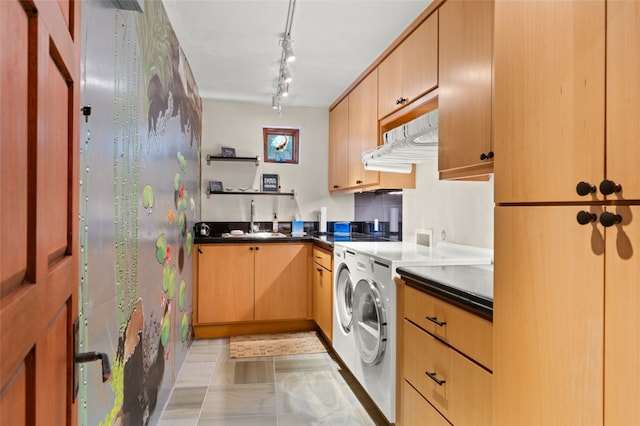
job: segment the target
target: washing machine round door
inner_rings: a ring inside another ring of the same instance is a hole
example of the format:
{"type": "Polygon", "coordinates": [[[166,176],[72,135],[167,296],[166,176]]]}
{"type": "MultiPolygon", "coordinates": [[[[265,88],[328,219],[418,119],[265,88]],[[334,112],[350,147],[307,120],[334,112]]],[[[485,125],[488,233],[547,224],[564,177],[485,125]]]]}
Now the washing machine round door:
{"type": "Polygon", "coordinates": [[[353,293],[353,286],[349,269],[343,265],[340,269],[335,285],[335,298],[336,304],[335,308],[342,328],[345,333],[350,333],[352,328],[353,293]]]}
{"type": "Polygon", "coordinates": [[[386,328],[387,326],[386,316],[380,292],[374,282],[363,279],[356,284],[354,292],[353,313],[353,326],[356,344],[362,361],[367,365],[374,365],[380,362],[386,348],[387,332],[386,328]]]}

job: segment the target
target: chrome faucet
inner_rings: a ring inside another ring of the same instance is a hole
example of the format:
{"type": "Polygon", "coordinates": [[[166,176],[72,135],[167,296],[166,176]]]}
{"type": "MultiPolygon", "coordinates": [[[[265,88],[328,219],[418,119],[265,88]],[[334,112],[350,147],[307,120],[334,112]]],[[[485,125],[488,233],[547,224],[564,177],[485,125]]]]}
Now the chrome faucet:
{"type": "Polygon", "coordinates": [[[249,233],[254,233],[255,210],[255,206],[253,198],[251,201],[250,210],[250,226],[249,233]]]}

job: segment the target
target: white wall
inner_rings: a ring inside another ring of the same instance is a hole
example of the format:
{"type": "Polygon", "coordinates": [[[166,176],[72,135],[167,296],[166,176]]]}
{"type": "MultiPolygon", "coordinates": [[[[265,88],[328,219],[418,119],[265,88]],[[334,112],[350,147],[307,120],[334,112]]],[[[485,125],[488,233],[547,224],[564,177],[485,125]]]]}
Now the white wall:
{"type": "Polygon", "coordinates": [[[446,241],[493,249],[493,235],[494,229],[493,210],[494,206],[493,187],[493,177],[488,181],[477,182],[473,181],[438,181],[437,160],[429,160],[417,166],[416,179],[416,189],[403,191],[403,241],[415,241],[415,230],[420,229],[433,229],[433,242],[441,241],[444,230],[446,241]]]}
{"type": "Polygon", "coordinates": [[[329,221],[354,220],[354,203],[352,194],[331,197],[328,191],[328,108],[297,108],[284,105],[281,118],[270,106],[209,100],[203,100],[203,130],[201,160],[202,170],[201,221],[249,221],[250,200],[254,199],[256,206],[256,221],[270,221],[274,212],[278,213],[278,219],[282,221],[300,220],[317,221],[317,212],[321,206],[327,206],[327,217],[329,221]],[[257,168],[253,162],[212,162],[207,166],[206,154],[219,155],[222,146],[235,148],[236,156],[260,156],[263,160],[263,127],[300,128],[299,164],[260,163],[257,168]],[[260,188],[260,178],[263,173],[275,173],[279,175],[283,193],[294,190],[296,194],[295,198],[281,196],[259,195],[213,195],[208,199],[205,191],[210,180],[222,181],[225,187],[237,187],[260,188]]]}

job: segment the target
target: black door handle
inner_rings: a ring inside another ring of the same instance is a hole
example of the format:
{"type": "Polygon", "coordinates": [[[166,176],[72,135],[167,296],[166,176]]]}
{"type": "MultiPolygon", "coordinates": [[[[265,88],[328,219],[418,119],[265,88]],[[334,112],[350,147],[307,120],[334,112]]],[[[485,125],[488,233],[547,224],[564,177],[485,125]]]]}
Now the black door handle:
{"type": "Polygon", "coordinates": [[[622,216],[609,212],[603,212],[601,216],[600,217],[600,223],[605,227],[610,227],[616,224],[618,224],[622,222],[622,216]]]}
{"type": "Polygon", "coordinates": [[[576,187],[576,191],[578,195],[583,196],[596,192],[596,186],[583,181],[582,181],[578,183],[576,187]]]}
{"type": "Polygon", "coordinates": [[[579,211],[577,214],[577,221],[580,225],[584,225],[588,224],[597,220],[597,215],[589,212],[587,211],[579,211]]]}
{"type": "Polygon", "coordinates": [[[107,381],[111,378],[111,372],[109,360],[108,356],[104,353],[94,352],[87,352],[83,353],[79,353],[75,355],[75,362],[78,363],[92,362],[93,361],[101,360],[102,370],[102,381],[103,383],[107,381]]]}
{"type": "Polygon", "coordinates": [[[599,187],[600,191],[603,195],[610,195],[614,193],[617,193],[621,191],[621,185],[607,179],[606,179],[601,182],[599,187]]]}

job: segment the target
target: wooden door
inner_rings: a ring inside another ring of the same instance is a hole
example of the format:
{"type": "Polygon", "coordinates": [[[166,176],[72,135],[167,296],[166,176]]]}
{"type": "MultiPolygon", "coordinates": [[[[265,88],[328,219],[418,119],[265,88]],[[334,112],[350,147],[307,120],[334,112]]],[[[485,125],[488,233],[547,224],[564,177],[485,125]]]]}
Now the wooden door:
{"type": "Polygon", "coordinates": [[[403,95],[402,86],[403,45],[401,43],[394,51],[390,53],[378,67],[379,82],[378,83],[378,118],[383,118],[404,105],[397,102],[403,95]]]}
{"type": "Polygon", "coordinates": [[[325,336],[331,341],[332,337],[332,322],[333,318],[332,303],[332,272],[314,261],[313,266],[312,296],[313,304],[313,318],[322,331],[325,336]]]}
{"type": "Polygon", "coordinates": [[[305,319],[311,318],[311,313],[309,285],[310,281],[311,246],[307,244],[262,244],[256,246],[255,257],[255,320],[262,320],[305,319]]]}
{"type": "Polygon", "coordinates": [[[608,210],[622,217],[622,223],[606,229],[606,245],[605,318],[605,391],[605,425],[640,425],[640,408],[637,403],[640,399],[640,260],[640,206],[627,206],[607,207],[608,210]]]}
{"type": "MultiPolygon", "coordinates": [[[[592,197],[579,197],[575,187],[581,180],[598,185],[604,175],[605,151],[605,1],[496,1],[495,6],[495,101],[494,105],[495,203],[520,202],[592,201],[592,197]]],[[[441,13],[441,29],[445,26],[441,13]]]]}
{"type": "Polygon", "coordinates": [[[636,1],[607,1],[607,50],[606,91],[607,95],[606,110],[606,178],[622,185],[621,195],[613,195],[612,199],[640,200],[640,173],[638,173],[638,159],[640,159],[640,121],[638,117],[640,106],[640,53],[640,3],[636,1]]]}
{"type": "Polygon", "coordinates": [[[365,171],[361,158],[361,152],[375,148],[378,144],[377,98],[378,88],[378,75],[376,69],[363,80],[359,84],[349,95],[349,187],[361,187],[375,185],[379,180],[379,173],[375,171],[365,171]]]}
{"type": "Polygon", "coordinates": [[[80,1],[26,1],[8,0],[0,5],[0,72],[2,120],[1,125],[0,185],[1,191],[0,226],[1,231],[0,284],[0,424],[73,425],[77,423],[77,409],[73,399],[73,322],[77,315],[78,269],[79,120],[80,46],[80,1]]]}
{"type": "Polygon", "coordinates": [[[494,417],[496,426],[527,425],[601,425],[603,417],[603,380],[604,276],[605,272],[604,235],[599,224],[579,225],[576,219],[577,211],[584,210],[600,215],[599,207],[573,205],[557,206],[495,207],[494,318],[494,417]]]}
{"type": "Polygon", "coordinates": [[[254,246],[247,244],[227,244],[213,245],[199,245],[198,250],[198,265],[197,288],[194,294],[194,306],[197,306],[196,319],[196,324],[202,324],[244,321],[252,321],[254,317],[254,246]]]}
{"type": "Polygon", "coordinates": [[[481,159],[482,154],[488,155],[492,150],[492,99],[493,21],[494,1],[451,1],[443,4],[439,11],[439,134],[438,167],[441,178],[457,178],[489,173],[492,171],[492,158],[481,159]]]}
{"type": "Polygon", "coordinates": [[[438,84],[438,12],[437,10],[421,24],[403,41],[402,70],[402,94],[406,98],[408,103],[415,101],[418,97],[436,88],[438,84]]]}
{"type": "Polygon", "coordinates": [[[347,96],[329,112],[329,191],[337,191],[348,187],[348,169],[349,165],[348,161],[349,143],[349,98],[347,96]]]}

